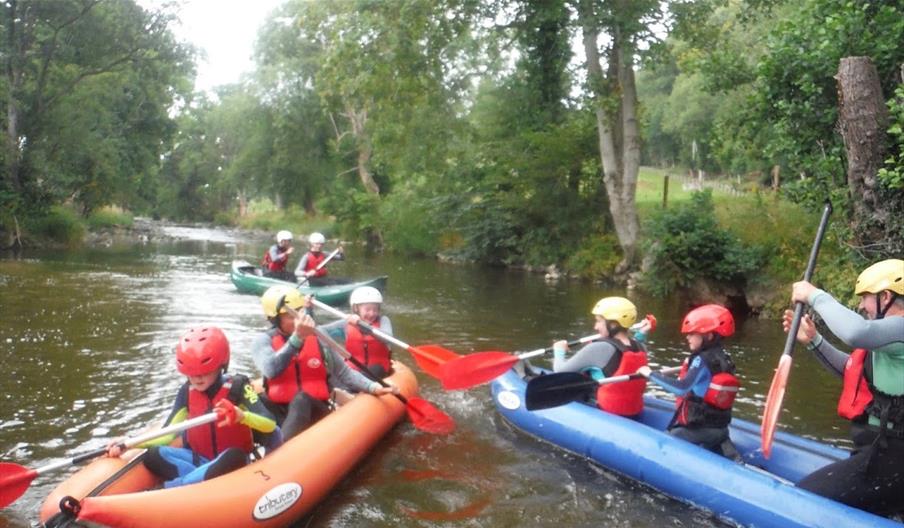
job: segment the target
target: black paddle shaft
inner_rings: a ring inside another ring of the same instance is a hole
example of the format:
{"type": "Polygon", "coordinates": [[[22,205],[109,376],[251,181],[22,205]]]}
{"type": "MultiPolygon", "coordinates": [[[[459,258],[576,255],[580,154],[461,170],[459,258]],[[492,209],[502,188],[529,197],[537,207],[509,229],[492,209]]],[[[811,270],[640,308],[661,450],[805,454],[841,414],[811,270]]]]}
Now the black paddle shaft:
{"type": "MultiPolygon", "coordinates": [[[[810,253],[803,279],[805,281],[810,281],[814,271],[817,257],[827,226],[829,217],[832,212],[832,206],[831,202],[827,200],[825,204],[823,212],[813,245],[810,253]]],[[[783,355],[792,355],[796,338],[805,306],[803,302],[796,302],[792,322],[788,334],[783,352],[783,355]]]]}

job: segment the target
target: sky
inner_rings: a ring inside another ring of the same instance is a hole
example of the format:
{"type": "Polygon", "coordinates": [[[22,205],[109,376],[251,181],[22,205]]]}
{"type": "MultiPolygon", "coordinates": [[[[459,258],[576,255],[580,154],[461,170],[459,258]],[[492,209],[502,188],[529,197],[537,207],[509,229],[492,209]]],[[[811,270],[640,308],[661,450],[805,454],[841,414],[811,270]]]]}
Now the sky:
{"type": "MultiPolygon", "coordinates": [[[[205,52],[208,58],[198,58],[195,90],[209,91],[216,86],[238,81],[242,73],[253,71],[254,66],[252,56],[254,43],[258,30],[268,14],[286,0],[183,0],[180,15],[181,24],[174,26],[173,30],[180,39],[191,43],[205,52]]],[[[160,4],[159,0],[143,0],[141,4],[150,7],[160,4]]]]}

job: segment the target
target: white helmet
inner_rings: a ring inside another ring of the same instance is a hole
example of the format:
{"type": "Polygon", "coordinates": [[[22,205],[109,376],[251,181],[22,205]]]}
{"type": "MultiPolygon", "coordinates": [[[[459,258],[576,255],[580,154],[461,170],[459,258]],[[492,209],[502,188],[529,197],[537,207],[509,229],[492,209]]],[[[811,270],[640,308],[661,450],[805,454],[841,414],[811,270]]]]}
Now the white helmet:
{"type": "Polygon", "coordinates": [[[309,244],[321,244],[325,243],[326,239],[325,239],[324,235],[318,232],[313,232],[309,237],[309,244]]]}
{"type": "Polygon", "coordinates": [[[293,236],[291,232],[286,230],[282,230],[277,233],[276,238],[277,242],[281,242],[285,240],[289,241],[293,240],[293,236]]]}
{"type": "Polygon", "coordinates": [[[377,303],[379,304],[383,302],[382,293],[377,289],[370,286],[365,286],[354,289],[350,297],[350,305],[353,306],[360,304],[371,303],[377,303]]]}

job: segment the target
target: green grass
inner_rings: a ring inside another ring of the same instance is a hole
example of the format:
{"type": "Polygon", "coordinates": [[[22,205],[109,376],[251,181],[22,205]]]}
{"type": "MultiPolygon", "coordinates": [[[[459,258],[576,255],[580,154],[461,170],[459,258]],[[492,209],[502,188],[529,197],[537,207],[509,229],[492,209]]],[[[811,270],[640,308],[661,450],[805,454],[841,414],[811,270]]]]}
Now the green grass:
{"type": "Polygon", "coordinates": [[[333,219],[323,216],[308,216],[300,207],[293,205],[283,210],[278,210],[270,200],[255,200],[249,206],[247,216],[238,219],[238,226],[247,229],[256,229],[275,232],[282,230],[288,230],[297,236],[304,235],[317,231],[323,233],[327,238],[331,238],[338,233],[333,219]]]}
{"type": "Polygon", "coordinates": [[[132,215],[118,207],[112,206],[107,206],[91,213],[86,220],[88,227],[93,230],[94,229],[109,227],[129,227],[133,224],[133,219],[132,215]]]}

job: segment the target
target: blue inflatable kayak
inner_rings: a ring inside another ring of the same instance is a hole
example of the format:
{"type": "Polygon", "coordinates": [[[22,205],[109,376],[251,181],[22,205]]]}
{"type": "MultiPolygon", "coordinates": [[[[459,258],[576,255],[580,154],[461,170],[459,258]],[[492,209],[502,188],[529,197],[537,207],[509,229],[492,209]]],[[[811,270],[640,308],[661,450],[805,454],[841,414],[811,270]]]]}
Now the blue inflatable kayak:
{"type": "Polygon", "coordinates": [[[901,523],[835,502],[795,487],[794,483],[809,473],[834,461],[848,457],[849,451],[782,432],[776,433],[771,458],[767,461],[761,454],[759,425],[735,418],[731,425],[731,437],[745,463],[738,463],[667,434],[664,430],[673,414],[674,403],[649,396],[645,398],[645,410],[637,421],[604,412],[591,405],[576,402],[549,409],[529,411],[524,407],[525,380],[513,369],[492,382],[491,390],[496,407],[506,420],[525,432],[650,486],[672,497],[710,511],[723,520],[751,527],[772,527],[903,528],[901,523]]]}

